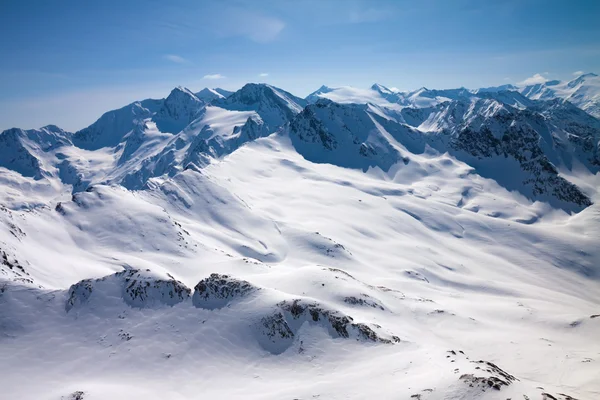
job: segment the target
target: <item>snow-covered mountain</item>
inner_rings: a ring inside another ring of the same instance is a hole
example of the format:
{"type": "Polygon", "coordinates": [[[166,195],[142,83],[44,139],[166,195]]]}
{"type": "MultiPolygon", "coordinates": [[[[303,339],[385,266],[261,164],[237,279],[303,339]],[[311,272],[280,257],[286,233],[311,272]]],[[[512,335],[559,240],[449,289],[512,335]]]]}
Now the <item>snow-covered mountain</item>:
{"type": "Polygon", "coordinates": [[[273,131],[290,120],[301,111],[306,104],[306,101],[291,94],[281,89],[265,84],[247,84],[239,90],[228,97],[224,99],[216,100],[213,104],[228,110],[243,111],[247,111],[251,110],[256,112],[267,126],[273,131]]]}
{"type": "MultiPolygon", "coordinates": [[[[586,105],[543,90],[502,88],[399,91],[376,84],[368,89],[322,87],[304,100],[268,84],[248,84],[233,93],[211,88],[196,93],[179,86],[163,99],[142,100],[102,115],[93,125],[72,134],[52,125],[34,130],[9,129],[0,134],[0,338],[2,394],[9,398],[52,399],[273,398],[528,399],[593,400],[600,391],[598,378],[600,317],[600,193],[600,122],[586,105]]],[[[572,85],[571,98],[590,97],[593,77],[587,76],[572,85]]]]}
{"type": "Polygon", "coordinates": [[[578,76],[577,78],[567,82],[563,82],[555,80],[523,87],[518,90],[529,98],[536,100],[546,100],[558,98],[565,100],[584,110],[594,116],[600,118],[600,78],[597,74],[591,73],[578,76]]]}

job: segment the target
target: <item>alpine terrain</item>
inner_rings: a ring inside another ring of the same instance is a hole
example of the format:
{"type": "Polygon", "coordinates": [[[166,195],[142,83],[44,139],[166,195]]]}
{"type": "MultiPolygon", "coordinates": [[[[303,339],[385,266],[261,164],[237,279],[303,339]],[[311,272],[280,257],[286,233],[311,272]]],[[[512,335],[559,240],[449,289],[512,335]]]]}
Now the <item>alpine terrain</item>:
{"type": "Polygon", "coordinates": [[[10,129],[0,133],[0,396],[4,399],[392,399],[433,400],[452,399],[595,400],[600,396],[600,77],[587,73],[571,81],[491,88],[400,91],[377,84],[368,89],[323,86],[305,98],[268,84],[247,84],[238,90],[174,88],[164,99],[144,99],[106,113],[88,127],[73,133],[52,125],[30,130],[10,129]]]}

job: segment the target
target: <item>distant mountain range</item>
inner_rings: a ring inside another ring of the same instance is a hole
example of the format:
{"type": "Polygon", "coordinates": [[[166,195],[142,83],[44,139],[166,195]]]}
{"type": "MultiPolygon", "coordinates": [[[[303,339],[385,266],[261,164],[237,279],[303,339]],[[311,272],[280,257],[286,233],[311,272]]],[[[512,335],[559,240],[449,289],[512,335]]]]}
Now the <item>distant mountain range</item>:
{"type": "Polygon", "coordinates": [[[519,88],[508,85],[475,90],[461,89],[434,90],[423,88],[410,92],[400,92],[376,83],[368,89],[322,87],[303,99],[268,84],[248,84],[236,92],[206,88],[196,94],[183,87],[175,88],[165,99],[140,101],[106,113],[88,127],[72,134],[52,125],[36,130],[9,129],[0,135],[4,147],[0,156],[0,166],[38,180],[47,179],[71,186],[74,193],[97,183],[120,184],[131,189],[142,189],[150,178],[173,175],[191,166],[200,168],[234,151],[243,144],[271,134],[289,135],[298,152],[311,161],[367,170],[375,166],[386,172],[395,165],[409,163],[413,155],[430,151],[447,152],[469,164],[481,175],[495,180],[509,190],[515,190],[531,199],[546,201],[558,207],[576,210],[591,204],[589,197],[560,171],[572,171],[580,167],[595,174],[600,167],[598,110],[600,81],[596,74],[586,74],[566,83],[554,81],[519,88]],[[86,152],[87,163],[82,161],[82,151],[86,152]]]}

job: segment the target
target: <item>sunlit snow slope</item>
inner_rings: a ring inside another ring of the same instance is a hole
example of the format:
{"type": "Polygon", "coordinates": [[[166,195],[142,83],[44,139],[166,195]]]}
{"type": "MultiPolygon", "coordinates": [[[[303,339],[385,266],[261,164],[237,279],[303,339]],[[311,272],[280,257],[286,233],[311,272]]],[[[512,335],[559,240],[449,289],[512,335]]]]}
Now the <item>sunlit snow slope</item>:
{"type": "Polygon", "coordinates": [[[233,94],[214,88],[195,93],[178,87],[165,99],[140,101],[108,113],[83,131],[71,133],[52,126],[30,131],[14,129],[0,133],[0,397],[10,399],[366,399],[600,399],[600,291],[599,120],[567,102],[531,100],[515,91],[420,91],[400,105],[397,92],[376,84],[368,91],[326,88],[305,101],[270,85],[249,84],[233,94]]]}

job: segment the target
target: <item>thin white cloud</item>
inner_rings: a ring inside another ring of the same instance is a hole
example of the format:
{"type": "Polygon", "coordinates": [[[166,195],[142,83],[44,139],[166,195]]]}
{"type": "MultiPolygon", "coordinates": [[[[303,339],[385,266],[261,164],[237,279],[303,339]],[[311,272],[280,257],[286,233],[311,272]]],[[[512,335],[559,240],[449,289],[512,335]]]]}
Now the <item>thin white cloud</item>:
{"type": "Polygon", "coordinates": [[[548,80],[547,78],[543,76],[549,74],[546,72],[542,74],[538,73],[537,73],[521,82],[519,83],[522,85],[530,85],[541,84],[547,82],[548,80]]]}
{"type": "Polygon", "coordinates": [[[574,74],[572,75],[576,76],[580,76],[584,74],[584,71],[576,71],[572,73],[574,74]]]}
{"type": "Polygon", "coordinates": [[[227,25],[223,25],[218,18],[215,22],[219,24],[215,26],[216,33],[223,37],[240,36],[244,36],[257,43],[266,43],[275,40],[279,35],[286,25],[283,21],[277,18],[241,8],[231,8],[224,13],[223,19],[227,21],[227,25]]]}
{"type": "Polygon", "coordinates": [[[163,56],[163,58],[172,62],[180,64],[183,64],[188,62],[186,59],[178,55],[171,54],[167,54],[163,56]]]}
{"type": "Polygon", "coordinates": [[[217,73],[218,74],[208,74],[203,76],[203,79],[214,80],[225,79],[226,77],[222,75],[217,73]]]}
{"type": "Polygon", "coordinates": [[[268,77],[269,75],[269,73],[261,73],[260,72],[259,77],[268,77]]]}

